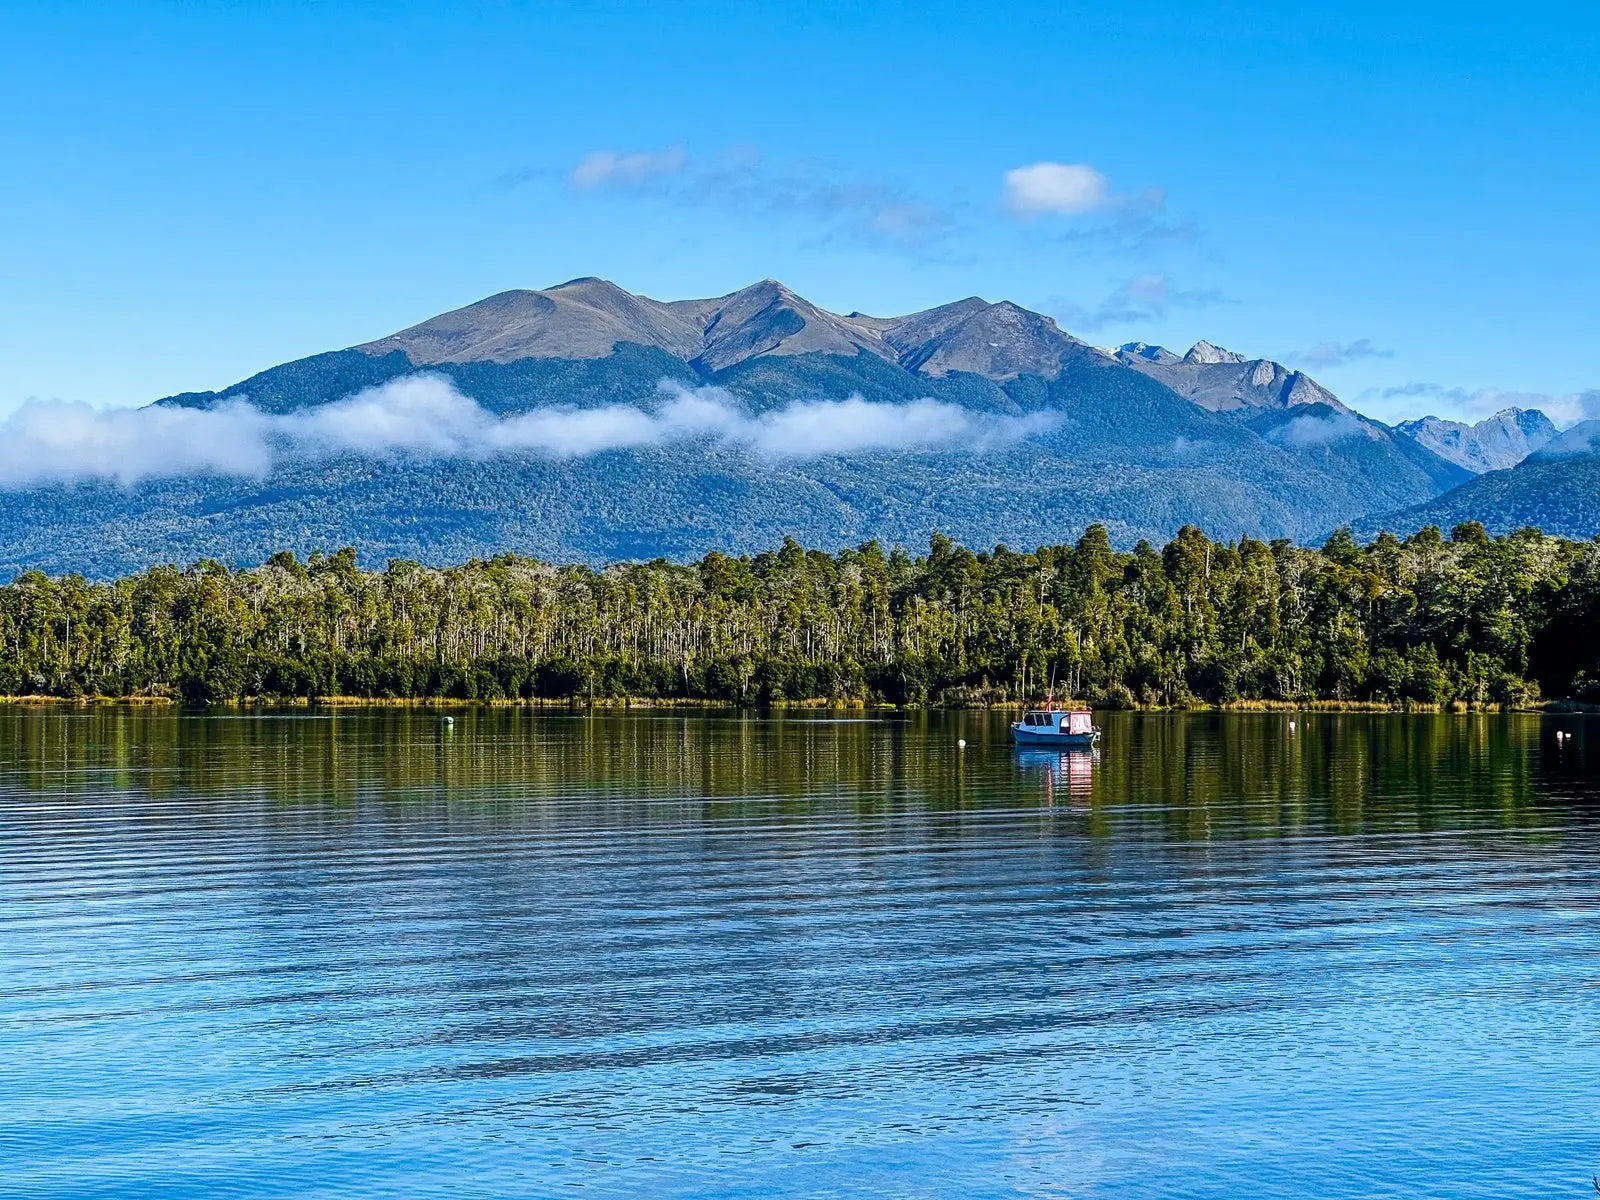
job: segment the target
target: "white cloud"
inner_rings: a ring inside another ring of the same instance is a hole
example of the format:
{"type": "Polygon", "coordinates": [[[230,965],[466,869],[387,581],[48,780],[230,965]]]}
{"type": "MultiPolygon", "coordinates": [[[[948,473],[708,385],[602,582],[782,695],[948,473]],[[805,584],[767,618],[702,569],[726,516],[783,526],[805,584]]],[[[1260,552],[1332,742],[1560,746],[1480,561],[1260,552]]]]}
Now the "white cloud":
{"type": "Polygon", "coordinates": [[[1049,213],[1076,215],[1094,212],[1110,206],[1113,202],[1108,179],[1092,166],[1084,163],[1068,164],[1049,162],[1040,162],[1008,170],[1003,177],[1008,204],[1015,213],[1029,217],[1049,213]]]}
{"type": "Polygon", "coordinates": [[[571,172],[571,182],[576,188],[589,189],[607,185],[622,185],[637,184],[655,176],[676,174],[687,167],[689,160],[686,150],[681,147],[670,147],[665,149],[621,154],[609,151],[595,151],[584,157],[571,172]]]}
{"type": "Polygon", "coordinates": [[[269,469],[273,456],[267,434],[272,418],[240,402],[209,411],[169,407],[99,411],[79,402],[29,401],[0,423],[0,487],[96,478],[114,479],[126,486],[146,477],[210,472],[237,475],[262,475],[269,469]]]}
{"type": "Polygon", "coordinates": [[[585,409],[554,407],[501,416],[484,409],[439,375],[416,375],[375,387],[337,402],[286,414],[266,414],[239,400],[209,410],[168,407],[99,411],[82,404],[30,402],[0,424],[0,486],[14,487],[105,478],[128,486],[143,479],[207,474],[263,478],[283,460],[342,456],[481,459],[511,454],[568,458],[702,440],[775,460],[881,451],[977,451],[1047,431],[1060,421],[1054,413],[1004,418],[924,398],[898,404],[870,403],[856,395],[841,401],[808,401],[753,416],[728,392],[715,388],[691,389],[665,381],[650,405],[617,404],[585,409]]]}
{"type": "Polygon", "coordinates": [[[866,228],[874,233],[896,238],[917,239],[934,235],[943,230],[947,222],[945,216],[930,205],[914,202],[892,202],[875,209],[868,205],[864,215],[866,228]]]}
{"type": "Polygon", "coordinates": [[[810,402],[764,415],[743,432],[755,448],[765,455],[798,457],[912,445],[931,446],[950,445],[972,432],[970,414],[957,406],[920,398],[905,404],[869,404],[857,395],[840,402],[810,402]]]}
{"type": "Polygon", "coordinates": [[[1085,333],[1097,331],[1106,327],[1144,323],[1164,318],[1171,310],[1200,308],[1229,302],[1216,289],[1192,290],[1174,288],[1169,278],[1163,273],[1146,273],[1133,278],[1091,307],[1063,299],[1053,300],[1051,307],[1064,328],[1085,333]]]}
{"type": "MultiPolygon", "coordinates": [[[[570,183],[580,192],[612,191],[661,202],[726,211],[745,219],[763,220],[771,216],[798,216],[830,227],[830,236],[848,236],[903,248],[923,247],[943,237],[953,227],[953,215],[887,181],[847,176],[825,162],[810,160],[787,163],[767,161],[753,146],[738,146],[714,155],[690,155],[683,147],[624,154],[599,150],[586,156],[570,173],[570,183]]],[[[523,171],[507,177],[513,183],[537,176],[523,171]]]]}
{"type": "Polygon", "coordinates": [[[746,414],[731,393],[711,387],[690,390],[669,381],[660,388],[668,399],[657,415],[662,441],[709,435],[769,458],[803,458],[877,451],[982,450],[1049,431],[1060,423],[1059,414],[1037,413],[1015,418],[981,414],[958,405],[921,398],[902,403],[873,403],[855,394],[842,401],[804,401],[754,416],[746,414]]]}
{"type": "Polygon", "coordinates": [[[1368,427],[1357,418],[1347,413],[1334,412],[1326,416],[1306,414],[1298,416],[1268,432],[1265,437],[1290,449],[1303,449],[1330,444],[1346,438],[1365,434],[1368,427]]]}
{"type": "Polygon", "coordinates": [[[1392,350],[1377,347],[1370,338],[1362,338],[1348,343],[1322,342],[1306,350],[1292,352],[1286,356],[1288,361],[1314,369],[1327,369],[1341,366],[1354,361],[1373,358],[1393,358],[1392,350]]]}
{"type": "Polygon", "coordinates": [[[985,419],[965,408],[924,398],[900,404],[869,403],[857,395],[842,401],[804,402],[739,423],[723,431],[728,440],[744,442],[764,456],[800,458],[865,451],[956,448],[978,449],[1048,431],[1059,423],[1058,414],[1038,413],[1022,417],[985,419]]]}
{"type": "Polygon", "coordinates": [[[438,376],[421,375],[403,378],[366,390],[338,402],[297,411],[273,418],[269,431],[293,450],[305,453],[408,453],[423,456],[460,456],[484,444],[493,417],[438,376]]]}

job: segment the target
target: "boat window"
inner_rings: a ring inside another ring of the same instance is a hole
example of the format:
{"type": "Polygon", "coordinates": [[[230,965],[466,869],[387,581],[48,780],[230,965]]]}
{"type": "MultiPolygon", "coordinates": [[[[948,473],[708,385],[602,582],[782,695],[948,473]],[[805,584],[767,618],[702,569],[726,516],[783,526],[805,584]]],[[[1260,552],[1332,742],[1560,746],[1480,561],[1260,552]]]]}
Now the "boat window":
{"type": "Polygon", "coordinates": [[[1092,715],[1088,713],[1072,713],[1070,717],[1070,723],[1069,728],[1071,733],[1089,733],[1092,728],[1092,715]]]}

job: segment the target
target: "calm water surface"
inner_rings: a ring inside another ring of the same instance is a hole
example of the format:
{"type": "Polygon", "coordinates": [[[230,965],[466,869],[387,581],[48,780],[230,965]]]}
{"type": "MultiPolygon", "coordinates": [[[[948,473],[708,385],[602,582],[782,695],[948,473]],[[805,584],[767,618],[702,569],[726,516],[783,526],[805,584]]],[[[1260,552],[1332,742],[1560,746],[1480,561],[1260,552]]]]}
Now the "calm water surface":
{"type": "Polygon", "coordinates": [[[231,716],[0,709],[0,1194],[33,1197],[759,1197],[1584,1197],[1600,1159],[1600,728],[1580,718],[1298,715],[1110,716],[1099,752],[1066,756],[1012,751],[1001,718],[975,714],[824,718],[460,712],[449,730],[423,711],[231,716]]]}

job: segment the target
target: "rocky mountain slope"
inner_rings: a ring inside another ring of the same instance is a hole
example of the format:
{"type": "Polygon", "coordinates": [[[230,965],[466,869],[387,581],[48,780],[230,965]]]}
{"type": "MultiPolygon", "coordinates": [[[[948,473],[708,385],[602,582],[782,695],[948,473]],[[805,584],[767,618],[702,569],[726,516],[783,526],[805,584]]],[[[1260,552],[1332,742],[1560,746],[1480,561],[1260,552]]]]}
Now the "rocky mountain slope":
{"type": "Polygon", "coordinates": [[[1434,453],[1475,473],[1505,469],[1515,466],[1558,436],[1556,426],[1539,410],[1508,408],[1474,424],[1469,424],[1428,416],[1395,426],[1397,432],[1412,439],[1434,453]]]}
{"type": "Polygon", "coordinates": [[[1536,462],[1547,462],[1600,453],[1600,420],[1592,419],[1580,422],[1551,437],[1542,445],[1530,454],[1529,458],[1536,462]]]}
{"type": "Polygon", "coordinates": [[[1336,397],[1307,376],[1268,359],[1249,359],[1201,340],[1182,356],[1162,347],[1139,343],[1125,344],[1114,353],[1119,362],[1158,381],[1193,402],[1213,411],[1230,412],[1258,409],[1285,409],[1305,405],[1322,405],[1341,411],[1348,411],[1336,397]]]}

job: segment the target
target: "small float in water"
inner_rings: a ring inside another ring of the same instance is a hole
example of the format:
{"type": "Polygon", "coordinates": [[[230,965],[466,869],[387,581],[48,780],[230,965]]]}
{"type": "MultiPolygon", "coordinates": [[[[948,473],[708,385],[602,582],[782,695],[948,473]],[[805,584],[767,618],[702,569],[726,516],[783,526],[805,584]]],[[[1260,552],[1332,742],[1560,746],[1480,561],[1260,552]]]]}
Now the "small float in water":
{"type": "Polygon", "coordinates": [[[1019,745],[1070,747],[1089,747],[1095,745],[1101,736],[1101,730],[1093,724],[1092,713],[1086,709],[1056,709],[1051,705],[1043,710],[1031,710],[1024,713],[1022,719],[1010,725],[1013,739],[1019,745]]]}

